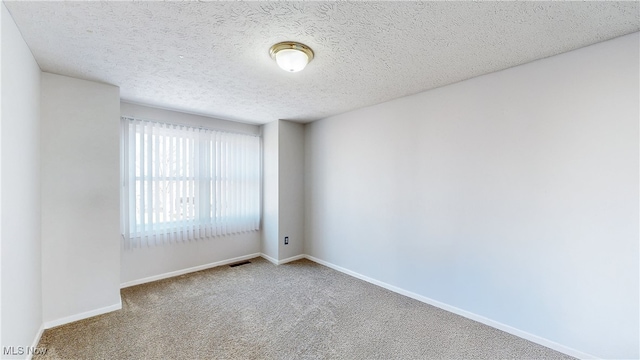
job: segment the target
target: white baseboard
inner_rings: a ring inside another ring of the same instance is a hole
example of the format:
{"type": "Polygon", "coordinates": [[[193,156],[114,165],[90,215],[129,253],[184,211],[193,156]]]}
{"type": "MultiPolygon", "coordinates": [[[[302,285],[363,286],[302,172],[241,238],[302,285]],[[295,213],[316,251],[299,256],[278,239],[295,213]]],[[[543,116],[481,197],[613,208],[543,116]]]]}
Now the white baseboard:
{"type": "Polygon", "coordinates": [[[263,253],[261,253],[260,256],[267,260],[275,265],[278,265],[278,260],[267,255],[263,253]]]}
{"type": "Polygon", "coordinates": [[[122,307],[122,300],[120,299],[118,303],[105,307],[81,313],[55,320],[46,322],[44,324],[44,329],[48,329],[81,320],[121,309],[122,307]]]}
{"type": "Polygon", "coordinates": [[[282,260],[278,260],[263,253],[261,253],[260,256],[267,260],[275,265],[279,265],[298,260],[302,259],[307,257],[307,255],[302,254],[287,258],[282,260]]]}
{"type": "Polygon", "coordinates": [[[189,273],[203,270],[211,268],[225,265],[258,257],[263,256],[263,254],[257,253],[247,255],[225,260],[184,269],[161,274],[136,280],[126,282],[121,284],[120,289],[124,288],[142,284],[155,281],[173,277],[189,273]]]}
{"type": "MultiPolygon", "coordinates": [[[[346,274],[397,293],[481,323],[530,341],[563,353],[581,359],[599,359],[594,356],[574,349],[552,341],[476,314],[435,300],[403,289],[366,276],[331,263],[309,255],[299,255],[281,260],[275,259],[263,253],[258,253],[221,261],[163,274],[132,281],[121,284],[121,288],[128,287],[193,272],[246,260],[261,256],[275,265],[283,264],[304,258],[346,274]]],[[[32,346],[36,347],[44,330],[69,323],[121,309],[122,305],[121,299],[118,304],[113,305],[52,321],[45,322],[38,332],[32,346]]]]}
{"type": "Polygon", "coordinates": [[[300,255],[298,255],[281,260],[279,260],[278,265],[283,264],[295,261],[306,258],[306,255],[302,254],[300,255]]]}
{"type": "Polygon", "coordinates": [[[478,322],[530,341],[574,357],[582,359],[598,359],[597,357],[574,349],[541,337],[518,329],[482,316],[432,299],[400,288],[377,280],[336,265],[309,255],[304,255],[307,259],[354,277],[394,292],[411,298],[478,322]]]}
{"type": "MultiPolygon", "coordinates": [[[[37,346],[45,329],[44,324],[42,324],[39,329],[32,343],[31,348],[31,349],[35,349],[37,346]]],[[[28,352],[28,354],[26,358],[26,360],[31,360],[34,354],[33,352],[28,352]]]]}

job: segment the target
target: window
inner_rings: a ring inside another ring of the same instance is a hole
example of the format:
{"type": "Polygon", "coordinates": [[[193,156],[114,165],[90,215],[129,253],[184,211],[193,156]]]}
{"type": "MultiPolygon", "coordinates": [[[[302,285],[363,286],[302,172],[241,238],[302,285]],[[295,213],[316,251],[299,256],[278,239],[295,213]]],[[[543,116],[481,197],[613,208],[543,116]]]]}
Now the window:
{"type": "Polygon", "coordinates": [[[259,230],[260,213],[261,163],[260,138],[256,136],[145,121],[122,117],[122,168],[123,180],[122,203],[122,226],[126,247],[137,247],[144,244],[151,245],[259,230]]]}

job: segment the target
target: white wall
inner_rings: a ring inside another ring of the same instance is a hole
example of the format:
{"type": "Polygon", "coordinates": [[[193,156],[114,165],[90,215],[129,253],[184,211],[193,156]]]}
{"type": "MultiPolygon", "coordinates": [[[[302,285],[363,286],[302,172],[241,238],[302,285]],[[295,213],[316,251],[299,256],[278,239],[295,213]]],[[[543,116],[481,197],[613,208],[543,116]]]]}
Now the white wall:
{"type": "Polygon", "coordinates": [[[74,319],[87,312],[94,313],[117,307],[120,302],[119,173],[119,87],[47,73],[42,73],[41,112],[41,170],[43,305],[44,321],[47,326],[74,319]]]}
{"type": "Polygon", "coordinates": [[[2,84],[1,89],[0,155],[1,159],[0,196],[1,217],[0,222],[1,254],[1,342],[1,346],[27,347],[32,345],[42,324],[42,294],[40,224],[40,184],[39,180],[40,168],[39,138],[40,134],[40,70],[5,6],[1,4],[1,72],[2,84]]]}
{"type": "Polygon", "coordinates": [[[639,33],[634,34],[441,88],[321,120],[306,126],[306,253],[355,272],[556,342],[567,348],[605,358],[638,358],[639,298],[639,208],[639,33]]]}
{"type": "Polygon", "coordinates": [[[274,260],[278,260],[279,256],[279,188],[278,182],[279,170],[279,121],[275,121],[262,126],[263,146],[263,192],[262,190],[263,204],[261,233],[261,252],[274,260]]]}
{"type": "MultiPolygon", "coordinates": [[[[260,252],[260,232],[256,231],[236,235],[216,237],[211,239],[159,246],[145,247],[127,250],[122,247],[121,254],[121,283],[135,283],[143,279],[156,277],[169,273],[219,262],[260,252]]],[[[221,120],[127,103],[122,102],[121,107],[121,115],[151,120],[195,126],[200,126],[223,130],[242,132],[250,134],[260,134],[260,126],[221,120]]]]}
{"type": "Polygon", "coordinates": [[[261,248],[263,254],[267,255],[271,261],[278,262],[303,254],[304,244],[304,125],[284,120],[276,120],[263,126],[263,219],[261,248]],[[284,245],[285,236],[289,238],[289,243],[284,245]]]}
{"type": "Polygon", "coordinates": [[[304,178],[304,124],[287,121],[279,120],[279,150],[278,175],[279,215],[278,219],[279,247],[278,260],[290,258],[304,253],[304,178]],[[284,237],[289,237],[289,245],[284,245],[284,237]]]}

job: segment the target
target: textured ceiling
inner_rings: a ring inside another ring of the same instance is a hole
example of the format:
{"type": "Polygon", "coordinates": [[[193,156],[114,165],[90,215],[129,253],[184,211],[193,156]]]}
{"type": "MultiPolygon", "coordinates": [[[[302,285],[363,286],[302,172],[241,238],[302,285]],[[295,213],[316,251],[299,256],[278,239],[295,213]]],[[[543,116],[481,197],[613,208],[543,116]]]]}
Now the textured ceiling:
{"type": "Polygon", "coordinates": [[[279,119],[307,122],[521,64],[640,30],[639,2],[228,2],[5,2],[42,70],[120,86],[122,100],[251,123],[264,123],[279,119]],[[288,73],[279,69],[267,53],[271,45],[284,40],[300,41],[313,48],[316,57],[301,73],[288,73]]]}

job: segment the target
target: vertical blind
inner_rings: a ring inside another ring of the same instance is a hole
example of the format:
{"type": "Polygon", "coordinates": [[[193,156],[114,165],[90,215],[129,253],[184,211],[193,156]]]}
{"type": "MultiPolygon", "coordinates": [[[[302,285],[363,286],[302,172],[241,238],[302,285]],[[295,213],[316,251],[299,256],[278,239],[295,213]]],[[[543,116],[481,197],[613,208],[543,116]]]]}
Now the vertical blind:
{"type": "Polygon", "coordinates": [[[178,125],[172,125],[122,117],[122,170],[123,176],[122,207],[122,230],[127,248],[204,238],[258,230],[260,221],[261,155],[260,137],[178,125]]]}

